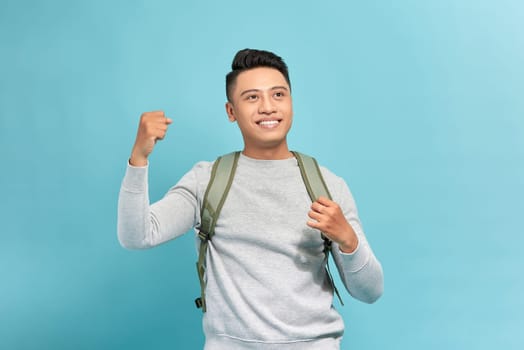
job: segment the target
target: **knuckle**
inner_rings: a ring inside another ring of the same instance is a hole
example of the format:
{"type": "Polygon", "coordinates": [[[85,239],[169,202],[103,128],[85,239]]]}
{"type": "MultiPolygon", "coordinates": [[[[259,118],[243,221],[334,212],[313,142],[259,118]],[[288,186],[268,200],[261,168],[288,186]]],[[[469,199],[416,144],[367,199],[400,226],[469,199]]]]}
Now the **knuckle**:
{"type": "Polygon", "coordinates": [[[145,121],[157,119],[161,118],[165,118],[165,115],[163,111],[150,111],[146,112],[143,112],[140,117],[141,121],[145,121]]]}

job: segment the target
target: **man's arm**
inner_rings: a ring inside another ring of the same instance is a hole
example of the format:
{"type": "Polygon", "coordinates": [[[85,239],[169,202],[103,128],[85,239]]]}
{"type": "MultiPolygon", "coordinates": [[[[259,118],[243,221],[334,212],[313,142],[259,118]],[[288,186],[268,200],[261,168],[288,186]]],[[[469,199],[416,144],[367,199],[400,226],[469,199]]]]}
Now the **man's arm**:
{"type": "Polygon", "coordinates": [[[123,182],[120,189],[118,205],[118,238],[122,246],[131,249],[136,249],[152,247],[174,238],[188,231],[194,223],[196,203],[196,183],[193,173],[189,173],[161,200],[150,206],[148,190],[148,158],[158,140],[162,140],[165,136],[168,125],[172,123],[161,111],[144,113],[141,117],[136,138],[123,182]]]}
{"type": "Polygon", "coordinates": [[[384,283],[383,272],[381,264],[375,256],[368,244],[364,236],[359,236],[359,241],[357,249],[353,253],[349,254],[343,253],[339,248],[338,244],[334,243],[332,249],[332,254],[341,278],[348,292],[355,298],[366,303],[372,303],[379,299],[383,293],[384,283]]]}
{"type": "Polygon", "coordinates": [[[322,197],[313,203],[309,215],[310,219],[307,224],[311,227],[318,229],[326,236],[333,241],[332,253],[341,278],[349,293],[358,300],[369,303],[376,301],[383,294],[383,271],[380,263],[375,256],[368,243],[359,220],[355,203],[347,185],[340,178],[339,189],[335,193],[340,204],[327,198],[322,197]]]}

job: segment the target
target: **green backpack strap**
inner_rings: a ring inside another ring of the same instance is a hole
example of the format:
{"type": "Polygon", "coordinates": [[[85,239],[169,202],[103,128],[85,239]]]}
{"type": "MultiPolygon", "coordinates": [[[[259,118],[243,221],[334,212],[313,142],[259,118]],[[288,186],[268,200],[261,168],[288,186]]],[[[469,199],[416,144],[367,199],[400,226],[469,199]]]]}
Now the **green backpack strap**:
{"type": "Polygon", "coordinates": [[[210,180],[205,193],[201,211],[201,223],[198,235],[200,239],[199,256],[197,263],[197,269],[199,277],[201,289],[201,296],[195,300],[196,308],[202,308],[204,313],[206,310],[205,293],[206,285],[205,275],[206,267],[206,258],[208,243],[213,238],[216,223],[232,183],[239,157],[240,152],[235,152],[219,157],[213,164],[210,180]]]}
{"type": "MultiPolygon", "coordinates": [[[[292,151],[292,152],[297,160],[302,177],[308,193],[313,203],[321,196],[332,199],[328,189],[323,178],[318,164],[314,158],[298,152],[292,151]]],[[[327,238],[322,232],[321,236],[324,241],[324,253],[326,257],[326,270],[331,285],[341,304],[344,305],[331,273],[329,265],[329,253],[331,250],[332,241],[327,238]]]]}

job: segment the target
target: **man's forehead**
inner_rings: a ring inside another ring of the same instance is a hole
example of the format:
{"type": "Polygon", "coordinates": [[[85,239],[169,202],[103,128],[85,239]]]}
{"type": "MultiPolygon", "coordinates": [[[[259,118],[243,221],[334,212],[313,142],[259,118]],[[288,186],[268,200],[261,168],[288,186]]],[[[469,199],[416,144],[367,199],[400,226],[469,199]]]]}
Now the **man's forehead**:
{"type": "Polygon", "coordinates": [[[275,86],[284,86],[288,87],[288,84],[284,76],[281,72],[276,69],[269,67],[258,67],[256,68],[250,69],[243,72],[238,75],[236,83],[236,87],[243,90],[248,88],[251,89],[267,89],[271,88],[275,86]]]}

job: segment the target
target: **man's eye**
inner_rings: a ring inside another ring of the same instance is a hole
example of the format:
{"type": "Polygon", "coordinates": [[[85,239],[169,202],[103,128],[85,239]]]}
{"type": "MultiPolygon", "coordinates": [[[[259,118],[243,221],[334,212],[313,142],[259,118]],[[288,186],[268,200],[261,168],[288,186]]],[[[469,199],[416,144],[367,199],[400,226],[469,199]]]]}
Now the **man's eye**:
{"type": "Polygon", "coordinates": [[[279,97],[279,98],[284,96],[284,93],[282,92],[276,92],[275,95],[275,97],[279,97]]]}
{"type": "Polygon", "coordinates": [[[247,98],[249,100],[256,100],[258,96],[256,95],[248,95],[247,98]]]}

